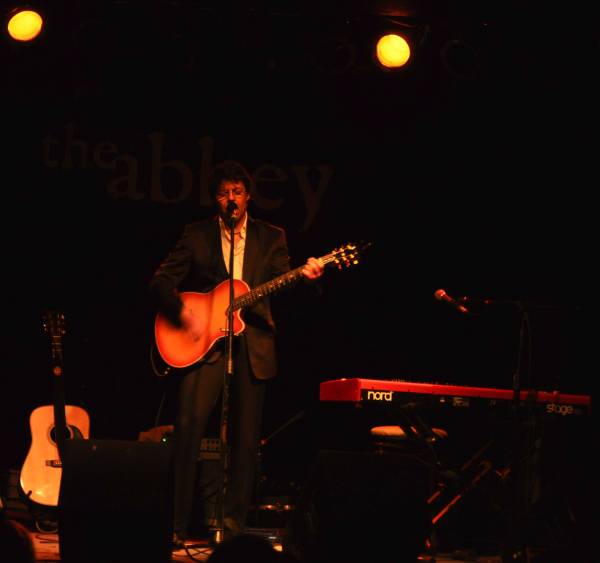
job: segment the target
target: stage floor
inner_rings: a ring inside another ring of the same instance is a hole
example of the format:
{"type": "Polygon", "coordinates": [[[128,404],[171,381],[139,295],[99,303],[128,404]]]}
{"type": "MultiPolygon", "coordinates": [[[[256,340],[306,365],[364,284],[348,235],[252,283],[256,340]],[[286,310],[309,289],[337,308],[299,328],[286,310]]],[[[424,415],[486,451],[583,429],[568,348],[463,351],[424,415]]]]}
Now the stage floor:
{"type": "MultiPolygon", "coordinates": [[[[58,535],[54,533],[42,533],[31,531],[36,553],[36,561],[40,563],[53,562],[60,562],[58,535]]],[[[497,555],[486,555],[478,556],[472,551],[465,550],[452,553],[438,553],[433,557],[424,553],[419,560],[424,562],[449,563],[458,563],[467,561],[478,563],[501,563],[501,557],[497,555]]],[[[181,550],[173,552],[171,561],[182,562],[205,561],[212,552],[206,539],[199,538],[197,539],[191,538],[187,543],[187,550],[181,550]]],[[[277,546],[277,541],[273,544],[277,546]]]]}

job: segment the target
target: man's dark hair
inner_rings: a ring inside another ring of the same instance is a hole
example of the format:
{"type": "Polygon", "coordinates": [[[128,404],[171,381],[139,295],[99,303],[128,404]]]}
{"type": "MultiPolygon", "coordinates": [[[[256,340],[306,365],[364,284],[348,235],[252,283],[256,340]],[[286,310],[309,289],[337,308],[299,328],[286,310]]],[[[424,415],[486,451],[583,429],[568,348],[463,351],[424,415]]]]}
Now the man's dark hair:
{"type": "Polygon", "coordinates": [[[210,194],[213,199],[215,198],[217,191],[223,181],[241,182],[244,184],[246,192],[250,192],[252,181],[249,174],[242,164],[235,161],[224,161],[213,168],[210,184],[210,194]]]}

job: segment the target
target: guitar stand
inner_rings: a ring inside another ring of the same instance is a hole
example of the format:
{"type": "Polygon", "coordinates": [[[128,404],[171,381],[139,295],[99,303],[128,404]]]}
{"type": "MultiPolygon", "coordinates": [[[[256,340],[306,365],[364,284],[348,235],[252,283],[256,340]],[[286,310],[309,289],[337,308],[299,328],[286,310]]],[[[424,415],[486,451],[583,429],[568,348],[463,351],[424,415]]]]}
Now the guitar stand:
{"type": "Polygon", "coordinates": [[[58,522],[56,517],[46,519],[36,518],[35,517],[34,524],[38,532],[45,534],[53,534],[58,532],[58,522]]]}

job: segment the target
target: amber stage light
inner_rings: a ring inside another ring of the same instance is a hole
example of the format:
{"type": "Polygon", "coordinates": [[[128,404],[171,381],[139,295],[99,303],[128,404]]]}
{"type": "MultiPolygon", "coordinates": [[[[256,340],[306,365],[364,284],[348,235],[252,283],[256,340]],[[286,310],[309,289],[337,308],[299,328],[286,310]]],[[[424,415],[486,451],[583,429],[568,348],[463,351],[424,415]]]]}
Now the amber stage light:
{"type": "Polygon", "coordinates": [[[395,69],[400,68],[406,65],[411,57],[411,49],[409,43],[403,36],[396,33],[392,33],[381,36],[377,41],[376,46],[376,60],[384,67],[390,69],[395,69]]]}
{"type": "Polygon", "coordinates": [[[41,32],[43,25],[43,19],[40,13],[33,9],[21,7],[13,10],[9,13],[6,28],[10,37],[16,41],[25,42],[31,41],[38,37],[41,32]]]}

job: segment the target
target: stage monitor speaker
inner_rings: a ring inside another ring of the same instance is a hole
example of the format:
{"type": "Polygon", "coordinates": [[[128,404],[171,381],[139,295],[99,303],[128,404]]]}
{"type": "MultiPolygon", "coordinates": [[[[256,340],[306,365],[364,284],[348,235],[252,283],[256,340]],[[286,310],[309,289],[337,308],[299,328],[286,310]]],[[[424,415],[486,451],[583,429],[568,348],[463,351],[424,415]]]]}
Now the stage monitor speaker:
{"type": "Polygon", "coordinates": [[[397,453],[380,453],[334,450],[323,450],[318,453],[294,512],[288,521],[283,548],[300,559],[318,563],[333,561],[357,562],[361,561],[388,561],[391,554],[398,563],[414,563],[426,549],[426,542],[432,529],[430,512],[427,502],[432,486],[431,468],[417,458],[397,453]]]}
{"type": "Polygon", "coordinates": [[[66,440],[59,497],[58,518],[59,548],[62,563],[165,563],[171,561],[172,524],[172,482],[170,444],[116,440],[66,440]]]}

